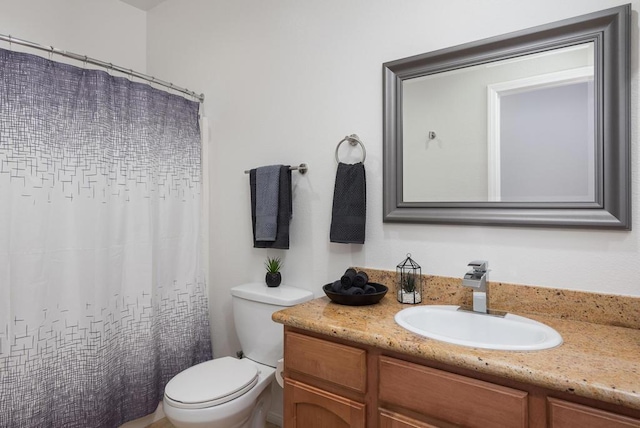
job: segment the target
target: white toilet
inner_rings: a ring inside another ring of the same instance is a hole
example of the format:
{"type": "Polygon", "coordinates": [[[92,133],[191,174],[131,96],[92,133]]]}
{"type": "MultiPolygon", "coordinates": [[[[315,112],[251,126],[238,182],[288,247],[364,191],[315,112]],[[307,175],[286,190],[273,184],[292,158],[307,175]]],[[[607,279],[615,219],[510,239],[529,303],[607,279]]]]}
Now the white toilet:
{"type": "Polygon", "coordinates": [[[224,357],[211,360],[186,369],[171,379],[166,386],[163,403],[166,416],[176,428],[263,428],[271,403],[271,384],[274,378],[277,361],[283,356],[283,327],[271,320],[272,312],[310,300],[314,297],[310,291],[286,285],[271,288],[262,283],[250,283],[231,288],[235,326],[245,356],[241,359],[224,357]]]}

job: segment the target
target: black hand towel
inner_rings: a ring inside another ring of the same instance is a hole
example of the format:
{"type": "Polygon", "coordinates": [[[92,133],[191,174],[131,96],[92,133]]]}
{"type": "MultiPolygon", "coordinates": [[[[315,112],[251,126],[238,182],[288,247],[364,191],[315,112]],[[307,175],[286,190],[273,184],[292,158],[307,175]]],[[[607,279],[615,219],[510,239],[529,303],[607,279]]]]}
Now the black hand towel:
{"type": "Polygon", "coordinates": [[[343,275],[340,280],[343,288],[346,289],[350,288],[357,273],[354,268],[348,268],[343,275]]]}
{"type": "Polygon", "coordinates": [[[336,175],[332,213],[332,219],[330,231],[330,241],[337,243],[353,243],[364,244],[365,238],[366,203],[366,183],[364,166],[362,162],[354,164],[349,164],[339,163],[336,175]]]}
{"type": "Polygon", "coordinates": [[[369,280],[368,275],[363,271],[359,271],[353,280],[353,285],[360,288],[364,288],[366,284],[367,284],[369,280]]]}
{"type": "Polygon", "coordinates": [[[333,282],[331,288],[333,292],[340,293],[342,290],[343,289],[342,284],[340,280],[337,280],[333,282]]]}
{"type": "Polygon", "coordinates": [[[256,169],[251,169],[250,174],[251,208],[253,237],[254,248],[265,248],[288,249],[290,241],[289,236],[290,221],[292,216],[292,196],[291,173],[289,165],[281,165],[280,174],[278,212],[278,224],[276,237],[275,241],[255,241],[256,213],[256,169]]]}
{"type": "Polygon", "coordinates": [[[351,287],[351,288],[343,290],[342,294],[351,295],[362,295],[364,294],[364,290],[360,288],[356,287],[351,287]]]}
{"type": "Polygon", "coordinates": [[[377,293],[377,289],[373,286],[369,284],[366,284],[364,287],[364,294],[372,294],[377,293]]]}

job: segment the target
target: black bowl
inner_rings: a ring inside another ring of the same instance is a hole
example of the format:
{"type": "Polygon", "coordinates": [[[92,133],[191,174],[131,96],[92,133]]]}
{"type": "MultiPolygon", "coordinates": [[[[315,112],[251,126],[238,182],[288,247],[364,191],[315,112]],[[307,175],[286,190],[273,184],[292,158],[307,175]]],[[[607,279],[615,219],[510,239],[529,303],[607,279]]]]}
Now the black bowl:
{"type": "Polygon", "coordinates": [[[332,284],[327,284],[323,286],[323,290],[330,299],[332,301],[339,304],[353,306],[359,306],[375,304],[379,302],[384,297],[388,290],[388,288],[381,284],[368,282],[368,284],[376,288],[377,292],[369,294],[351,295],[342,294],[334,292],[331,288],[332,284]]]}

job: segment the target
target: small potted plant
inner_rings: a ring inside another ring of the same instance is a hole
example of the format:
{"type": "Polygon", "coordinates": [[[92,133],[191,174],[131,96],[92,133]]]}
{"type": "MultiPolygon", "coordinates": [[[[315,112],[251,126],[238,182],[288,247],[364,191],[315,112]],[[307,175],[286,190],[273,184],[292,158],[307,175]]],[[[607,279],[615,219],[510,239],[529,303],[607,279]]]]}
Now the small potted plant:
{"type": "Polygon", "coordinates": [[[403,286],[404,291],[408,293],[412,293],[415,292],[415,278],[412,274],[408,274],[406,278],[405,279],[403,286]]]}
{"type": "Polygon", "coordinates": [[[414,304],[421,303],[422,299],[422,284],[421,267],[412,259],[410,254],[407,254],[407,258],[396,267],[396,285],[397,299],[400,303],[409,304],[414,304]]]}
{"type": "Polygon", "coordinates": [[[417,286],[416,282],[417,280],[414,274],[409,274],[402,280],[401,289],[402,290],[398,290],[398,301],[402,303],[421,303],[421,295],[416,286],[417,286]]]}
{"type": "Polygon", "coordinates": [[[265,262],[265,266],[267,271],[265,279],[267,286],[272,287],[278,287],[281,283],[282,279],[280,269],[282,268],[283,264],[279,257],[273,257],[275,258],[268,257],[265,262]]]}

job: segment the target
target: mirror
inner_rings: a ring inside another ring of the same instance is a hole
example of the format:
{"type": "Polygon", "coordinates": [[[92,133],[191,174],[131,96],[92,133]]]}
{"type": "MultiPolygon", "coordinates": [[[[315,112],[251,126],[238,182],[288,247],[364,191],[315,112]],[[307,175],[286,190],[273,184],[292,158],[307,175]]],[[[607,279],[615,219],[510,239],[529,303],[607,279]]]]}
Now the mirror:
{"type": "Polygon", "coordinates": [[[595,202],[595,150],[593,41],[574,46],[427,75],[402,81],[403,170],[403,200],[409,202],[510,201],[532,202],[561,201],[595,202]],[[424,183],[446,183],[446,186],[431,186],[424,183]]]}
{"type": "Polygon", "coordinates": [[[613,228],[630,229],[630,195],[629,52],[630,4],[575,18],[481,41],[390,62],[384,64],[384,221],[442,223],[613,228]]]}

